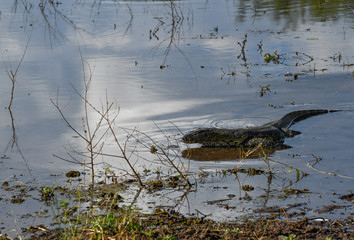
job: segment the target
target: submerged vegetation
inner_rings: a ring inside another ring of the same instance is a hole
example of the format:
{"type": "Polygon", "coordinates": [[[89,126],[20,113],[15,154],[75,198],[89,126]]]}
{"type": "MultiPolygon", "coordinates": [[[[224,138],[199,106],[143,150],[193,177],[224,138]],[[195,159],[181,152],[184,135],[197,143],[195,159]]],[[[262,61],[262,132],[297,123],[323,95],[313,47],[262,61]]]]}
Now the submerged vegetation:
{"type": "Polygon", "coordinates": [[[191,217],[187,218],[175,211],[162,209],[156,209],[154,213],[144,214],[130,207],[114,209],[115,204],[110,205],[108,214],[102,215],[97,215],[93,212],[86,214],[81,214],[70,211],[70,208],[61,203],[61,218],[68,227],[54,230],[48,230],[40,226],[31,228],[35,234],[31,239],[136,239],[247,239],[251,238],[262,239],[272,239],[281,237],[281,239],[292,239],[296,236],[303,238],[349,239],[353,237],[352,233],[343,231],[343,226],[348,229],[352,227],[351,222],[330,222],[318,223],[305,218],[295,222],[268,219],[260,220],[246,219],[241,223],[219,223],[200,217],[191,217]]]}
{"type": "MultiPolygon", "coordinates": [[[[53,187],[42,187],[42,200],[51,207],[55,222],[54,228],[42,225],[31,225],[22,235],[18,234],[19,239],[247,239],[251,238],[262,239],[272,239],[281,237],[298,236],[297,239],[314,238],[350,239],[354,237],[353,233],[349,230],[353,228],[352,219],[331,221],[324,219],[311,219],[304,217],[297,220],[276,220],[282,216],[289,218],[296,216],[302,217],[303,213],[291,210],[297,207],[306,206],[305,202],[283,206],[266,207],[254,210],[255,214],[266,213],[269,217],[256,219],[252,215],[242,218],[236,222],[220,222],[209,220],[207,215],[186,217],[174,209],[156,206],[152,212],[146,213],[127,203],[123,196],[125,191],[134,187],[137,183],[120,181],[116,182],[112,180],[112,183],[107,182],[88,187],[79,186],[53,187]]],[[[229,199],[223,199],[207,202],[211,205],[218,205],[231,210],[234,206],[229,206],[226,202],[235,196],[229,195],[229,199]]],[[[13,239],[6,233],[1,233],[0,239],[5,240],[13,239]]],[[[243,191],[252,191],[253,187],[249,185],[242,185],[243,191]]],[[[334,205],[318,211],[330,211],[338,207],[334,205]]],[[[250,168],[246,173],[263,172],[250,168]]],[[[302,190],[289,190],[295,194],[302,194],[302,190]]],[[[142,190],[137,190],[137,198],[142,190]]],[[[160,191],[160,186],[153,191],[160,191]]]]}

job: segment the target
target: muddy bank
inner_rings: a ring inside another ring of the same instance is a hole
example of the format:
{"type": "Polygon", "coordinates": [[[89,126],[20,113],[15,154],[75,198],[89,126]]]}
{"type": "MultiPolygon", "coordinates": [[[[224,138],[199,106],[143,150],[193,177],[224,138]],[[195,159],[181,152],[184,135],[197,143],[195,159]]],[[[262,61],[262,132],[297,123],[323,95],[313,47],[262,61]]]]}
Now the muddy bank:
{"type": "MultiPolygon", "coordinates": [[[[153,214],[147,215],[140,215],[135,220],[137,224],[133,227],[128,225],[131,223],[121,223],[115,230],[102,228],[103,233],[101,236],[108,239],[353,239],[354,233],[353,218],[349,218],[344,220],[329,221],[303,219],[298,221],[273,220],[269,219],[250,219],[246,220],[242,223],[216,223],[212,221],[201,218],[186,218],[175,212],[157,211],[153,214]]],[[[59,231],[53,230],[44,232],[32,237],[31,239],[63,239],[59,231]]],[[[72,237],[76,239],[97,239],[97,232],[93,229],[82,229],[81,233],[72,237]]]]}

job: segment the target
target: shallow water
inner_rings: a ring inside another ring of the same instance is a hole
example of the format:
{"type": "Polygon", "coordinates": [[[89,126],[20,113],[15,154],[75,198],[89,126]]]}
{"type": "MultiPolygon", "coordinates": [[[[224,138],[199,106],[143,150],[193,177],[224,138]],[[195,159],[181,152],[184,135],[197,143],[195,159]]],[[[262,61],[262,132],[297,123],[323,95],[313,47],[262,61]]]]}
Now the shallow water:
{"type": "MultiPolygon", "coordinates": [[[[201,127],[224,127],[229,128],[254,126],[278,119],[290,111],[317,108],[354,110],[353,41],[354,6],[352,1],[319,3],[298,1],[212,1],[198,0],[169,2],[137,1],[80,1],[68,1],[53,5],[46,1],[39,5],[36,1],[1,1],[0,42],[2,59],[0,100],[1,104],[0,146],[3,151],[0,161],[0,180],[51,186],[54,181],[58,184],[65,182],[65,172],[80,167],[58,159],[52,155],[66,156],[67,149],[74,145],[78,149],[85,146],[64,123],[49,99],[58,99],[65,115],[75,128],[81,129],[84,104],[72,87],[83,93],[83,77],[89,78],[89,65],[93,73],[88,100],[98,107],[107,98],[116,100],[120,108],[117,125],[124,128],[136,128],[162,144],[178,144],[181,151],[187,147],[179,142],[181,134],[201,127]],[[17,71],[13,103],[10,112],[8,108],[12,84],[6,70],[14,73],[29,42],[23,61],[17,71]],[[266,52],[273,55],[276,50],[280,57],[278,61],[267,63],[263,60],[266,52]],[[85,63],[85,75],[82,70],[80,51],[85,63]],[[172,140],[167,142],[166,135],[172,140]]],[[[241,182],[255,187],[254,191],[248,193],[252,200],[238,200],[245,196],[234,177],[208,176],[180,207],[180,211],[191,214],[205,213],[216,219],[231,220],[260,206],[286,205],[297,202],[306,202],[308,216],[340,217],[350,215],[351,207],[329,214],[319,214],[312,211],[334,202],[348,206],[352,204],[337,199],[339,195],[347,194],[353,191],[353,170],[354,111],[344,111],[314,117],[298,123],[291,128],[303,133],[285,141],[293,148],[275,152],[270,155],[272,166],[280,173],[271,181],[263,176],[252,177],[242,176],[241,182]],[[274,195],[289,187],[299,189],[309,189],[313,194],[291,196],[286,200],[262,196],[271,188],[274,195]],[[319,170],[349,177],[345,178],[317,172],[306,166],[315,156],[323,159],[316,166],[319,170]],[[206,202],[226,198],[230,194],[236,195],[225,202],[236,208],[227,210],[222,206],[206,202]],[[297,182],[295,172],[288,173],[290,166],[310,174],[297,182]]],[[[33,214],[45,208],[32,199],[28,199],[22,204],[10,204],[11,194],[1,189],[0,202],[0,228],[4,231],[15,228],[28,226],[33,220],[27,213],[33,214]]],[[[200,168],[210,171],[237,167],[238,161],[190,161],[191,172],[198,173],[200,168]]],[[[182,193],[167,193],[160,203],[154,197],[144,193],[137,203],[146,210],[150,207],[149,203],[169,205],[182,193]]],[[[262,159],[248,159],[241,163],[243,167],[267,167],[262,159]]],[[[124,167],[121,162],[107,157],[103,160],[119,168],[124,167]]],[[[108,153],[117,150],[109,138],[106,143],[108,153]]],[[[90,113],[91,124],[97,123],[97,115],[90,113]]],[[[120,130],[123,141],[126,133],[120,130]]],[[[145,157],[152,158],[149,154],[140,153],[145,157]]]]}

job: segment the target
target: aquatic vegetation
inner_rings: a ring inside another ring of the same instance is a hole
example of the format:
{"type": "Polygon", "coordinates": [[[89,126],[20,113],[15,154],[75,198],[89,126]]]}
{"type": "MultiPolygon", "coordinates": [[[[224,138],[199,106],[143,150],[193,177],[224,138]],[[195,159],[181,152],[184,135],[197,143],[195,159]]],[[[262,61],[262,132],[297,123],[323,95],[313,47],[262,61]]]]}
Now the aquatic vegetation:
{"type": "Polygon", "coordinates": [[[261,86],[260,84],[259,88],[260,86],[259,96],[262,97],[265,95],[270,93],[271,92],[270,85],[270,84],[265,85],[267,86],[261,86]]]}
{"type": "Polygon", "coordinates": [[[146,185],[148,188],[149,189],[154,190],[158,190],[163,188],[164,187],[164,183],[160,180],[159,179],[155,180],[149,180],[146,184],[146,185]]]}
{"type": "Polygon", "coordinates": [[[273,55],[269,54],[271,53],[266,53],[264,56],[264,60],[268,63],[272,61],[275,63],[279,63],[279,59],[280,57],[278,53],[276,52],[278,51],[274,51],[273,55]]]}
{"type": "Polygon", "coordinates": [[[157,149],[155,145],[152,145],[150,148],[150,152],[153,154],[155,154],[157,151],[157,149]]]}
{"type": "Polygon", "coordinates": [[[254,189],[254,187],[250,185],[243,185],[242,188],[242,190],[247,191],[253,191],[254,189]]]}
{"type": "Polygon", "coordinates": [[[22,204],[25,200],[22,198],[15,197],[11,199],[10,202],[16,204],[22,204]]]}
{"type": "Polygon", "coordinates": [[[268,63],[272,62],[275,64],[281,64],[287,66],[292,66],[297,67],[306,65],[314,60],[313,57],[303,52],[297,51],[291,51],[279,54],[276,49],[273,54],[267,53],[265,54],[263,58],[266,63],[268,63]]]}
{"type": "Polygon", "coordinates": [[[245,46],[247,42],[247,32],[244,36],[244,40],[241,43],[239,42],[236,43],[241,47],[241,53],[237,56],[238,60],[240,57],[244,63],[244,66],[247,66],[247,60],[245,52],[245,46]]]}
{"type": "Polygon", "coordinates": [[[259,44],[257,44],[258,48],[257,51],[259,51],[259,52],[262,56],[263,48],[263,39],[262,41],[261,39],[259,44]]]}
{"type": "Polygon", "coordinates": [[[48,202],[48,201],[52,200],[52,199],[54,196],[54,189],[51,187],[43,187],[45,186],[41,187],[40,191],[41,193],[41,197],[42,201],[48,202]]]}
{"type": "Polygon", "coordinates": [[[261,169],[251,168],[245,169],[241,168],[238,168],[229,170],[230,172],[234,172],[234,171],[242,173],[245,173],[251,176],[264,174],[265,172],[265,171],[261,169]]]}
{"type": "Polygon", "coordinates": [[[234,66],[232,70],[230,67],[230,65],[228,65],[227,68],[228,68],[226,72],[226,70],[224,71],[225,70],[221,67],[220,69],[222,73],[221,80],[223,79],[225,75],[229,77],[229,81],[232,77],[234,81],[236,78],[236,66],[234,66]]]}
{"type": "Polygon", "coordinates": [[[305,189],[301,190],[302,189],[295,189],[287,188],[289,189],[285,189],[284,192],[286,195],[294,194],[298,194],[311,193],[309,190],[305,189]]]}
{"type": "Polygon", "coordinates": [[[66,173],[66,177],[69,178],[78,177],[82,174],[78,171],[70,171],[66,173]]]}

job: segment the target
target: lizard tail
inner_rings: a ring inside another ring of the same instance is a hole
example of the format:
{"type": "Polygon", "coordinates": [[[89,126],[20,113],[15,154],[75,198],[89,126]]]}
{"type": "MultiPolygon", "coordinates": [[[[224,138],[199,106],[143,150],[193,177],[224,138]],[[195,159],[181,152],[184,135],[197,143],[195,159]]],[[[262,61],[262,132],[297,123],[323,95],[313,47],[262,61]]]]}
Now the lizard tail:
{"type": "Polygon", "coordinates": [[[333,110],[319,109],[315,109],[313,110],[304,110],[294,111],[287,114],[279,120],[278,125],[281,128],[288,128],[295,123],[308,118],[311,117],[319,115],[324,114],[331,112],[336,112],[341,110],[333,110]]]}

